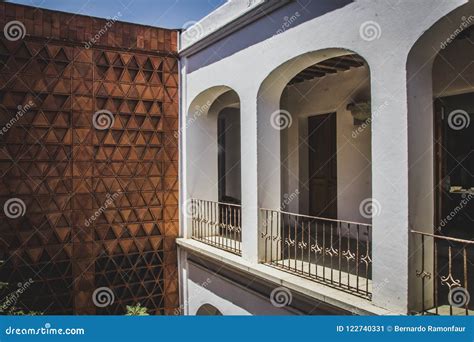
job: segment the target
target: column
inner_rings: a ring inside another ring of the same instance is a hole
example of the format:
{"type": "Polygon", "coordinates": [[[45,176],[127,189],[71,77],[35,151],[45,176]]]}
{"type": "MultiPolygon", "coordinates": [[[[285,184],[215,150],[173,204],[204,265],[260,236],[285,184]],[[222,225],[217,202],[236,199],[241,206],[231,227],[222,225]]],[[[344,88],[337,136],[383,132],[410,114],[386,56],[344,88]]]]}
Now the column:
{"type": "Polygon", "coordinates": [[[406,314],[408,305],[408,245],[409,241],[408,178],[408,134],[406,77],[404,56],[392,57],[389,63],[371,63],[372,110],[372,184],[373,211],[372,258],[373,303],[392,311],[406,314]]]}

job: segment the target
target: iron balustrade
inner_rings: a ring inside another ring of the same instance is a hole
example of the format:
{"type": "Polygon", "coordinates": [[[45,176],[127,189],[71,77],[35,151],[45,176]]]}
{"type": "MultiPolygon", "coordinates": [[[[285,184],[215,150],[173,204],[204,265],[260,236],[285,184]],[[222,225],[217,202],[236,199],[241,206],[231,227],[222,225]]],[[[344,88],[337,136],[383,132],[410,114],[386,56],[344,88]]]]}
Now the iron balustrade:
{"type": "Polygon", "coordinates": [[[424,315],[428,314],[437,315],[474,315],[474,304],[469,294],[474,294],[474,283],[468,280],[474,276],[474,241],[421,232],[412,230],[414,249],[410,261],[415,264],[414,270],[417,280],[418,290],[421,295],[421,300],[419,312],[424,315]]]}
{"type": "Polygon", "coordinates": [[[277,268],[340,289],[370,300],[372,292],[371,274],[372,270],[371,240],[372,236],[371,225],[360,223],[309,216],[268,209],[261,209],[260,237],[262,241],[264,263],[277,268]]]}
{"type": "Polygon", "coordinates": [[[241,205],[197,199],[191,199],[192,221],[192,238],[218,248],[231,252],[241,256],[241,205]]]}

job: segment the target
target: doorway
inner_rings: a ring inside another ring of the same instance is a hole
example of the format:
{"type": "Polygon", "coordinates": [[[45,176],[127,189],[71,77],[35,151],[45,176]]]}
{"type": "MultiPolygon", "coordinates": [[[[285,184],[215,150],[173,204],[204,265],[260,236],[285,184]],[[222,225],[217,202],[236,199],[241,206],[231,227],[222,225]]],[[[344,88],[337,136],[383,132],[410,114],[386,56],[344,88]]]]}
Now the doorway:
{"type": "Polygon", "coordinates": [[[240,114],[239,109],[233,108],[225,108],[218,114],[218,194],[219,202],[241,205],[241,172],[240,155],[241,151],[240,142],[240,114]]]}
{"type": "Polygon", "coordinates": [[[463,94],[436,99],[435,126],[435,135],[437,143],[435,150],[435,170],[437,183],[436,206],[436,222],[442,235],[469,240],[474,240],[474,232],[472,228],[474,216],[474,201],[470,201],[474,195],[474,93],[463,94]]]}
{"type": "MultiPolygon", "coordinates": [[[[435,222],[437,226],[436,234],[443,236],[465,240],[474,240],[473,224],[474,220],[474,113],[474,92],[460,95],[438,98],[435,102],[435,177],[436,182],[435,207],[435,222]]],[[[436,279],[437,297],[435,301],[437,307],[449,305],[448,299],[451,288],[448,284],[448,275],[452,277],[455,286],[464,286],[468,292],[474,291],[474,283],[468,283],[467,265],[472,265],[474,261],[473,253],[468,253],[466,245],[447,240],[439,239],[435,245],[436,265],[437,272],[442,275],[441,279],[436,279]]],[[[466,304],[466,309],[473,309],[472,304],[466,304]]],[[[449,306],[451,315],[453,307],[449,306]]]]}
{"type": "Polygon", "coordinates": [[[308,129],[309,171],[308,175],[309,183],[309,211],[311,216],[321,217],[335,219],[337,218],[337,136],[336,113],[331,113],[320,115],[312,116],[308,118],[308,129]]]}

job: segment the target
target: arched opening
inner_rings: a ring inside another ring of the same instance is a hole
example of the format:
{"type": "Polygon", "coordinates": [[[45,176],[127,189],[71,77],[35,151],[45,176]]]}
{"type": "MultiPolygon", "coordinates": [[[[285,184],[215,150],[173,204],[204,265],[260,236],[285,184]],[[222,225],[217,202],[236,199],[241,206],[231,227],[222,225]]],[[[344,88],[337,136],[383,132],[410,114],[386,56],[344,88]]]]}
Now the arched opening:
{"type": "Polygon", "coordinates": [[[474,189],[474,66],[472,62],[472,56],[474,56],[474,25],[463,31],[444,49],[438,53],[434,61],[432,73],[433,77],[433,93],[435,100],[434,122],[435,126],[435,172],[436,191],[436,214],[435,223],[443,235],[464,239],[474,240],[474,232],[472,228],[474,209],[474,201],[470,202],[455,214],[452,220],[442,220],[459,205],[462,195],[470,195],[474,189]]]}
{"type": "Polygon", "coordinates": [[[231,107],[230,106],[221,110],[218,115],[218,178],[219,179],[218,192],[219,202],[231,203],[241,205],[241,163],[240,159],[241,155],[240,140],[240,109],[237,107],[231,107]]]}
{"type": "Polygon", "coordinates": [[[196,97],[191,104],[188,111],[186,123],[187,173],[186,183],[187,195],[185,208],[192,237],[208,244],[239,254],[241,250],[241,180],[240,151],[240,100],[238,94],[230,88],[225,86],[218,86],[207,90],[196,97]]]}
{"type": "Polygon", "coordinates": [[[198,310],[196,313],[196,316],[222,316],[222,314],[217,308],[210,304],[203,304],[198,310]]]}
{"type": "Polygon", "coordinates": [[[472,60],[474,52],[474,18],[471,14],[474,8],[472,3],[459,8],[438,22],[419,39],[410,52],[407,63],[409,111],[409,157],[410,225],[413,230],[410,263],[412,310],[432,314],[465,315],[474,313],[474,301],[468,301],[468,293],[474,293],[474,281],[470,281],[474,267],[474,232],[473,228],[474,208],[474,126],[474,67],[472,60]]]}
{"type": "Polygon", "coordinates": [[[371,211],[377,209],[371,198],[371,121],[374,113],[371,109],[370,73],[368,65],[362,57],[351,51],[339,49],[329,49],[322,51],[312,52],[289,61],[270,74],[262,85],[259,95],[259,159],[260,205],[265,209],[261,210],[262,220],[262,258],[265,263],[324,282],[367,298],[371,297],[371,211]]]}

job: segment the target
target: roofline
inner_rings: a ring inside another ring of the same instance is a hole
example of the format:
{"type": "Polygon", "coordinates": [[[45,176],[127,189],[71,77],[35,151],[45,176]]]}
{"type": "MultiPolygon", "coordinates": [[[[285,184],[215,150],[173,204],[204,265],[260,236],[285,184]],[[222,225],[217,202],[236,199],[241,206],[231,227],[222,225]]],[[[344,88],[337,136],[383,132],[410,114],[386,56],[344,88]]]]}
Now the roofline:
{"type": "MultiPolygon", "coordinates": [[[[42,7],[29,5],[24,4],[20,3],[11,2],[7,0],[2,4],[8,5],[28,8],[36,10],[45,11],[56,13],[64,15],[70,15],[74,17],[79,17],[86,18],[94,20],[107,22],[114,19],[114,17],[99,17],[92,15],[78,13],[70,12],[42,7]]],[[[178,28],[169,28],[157,26],[153,26],[148,24],[143,24],[134,22],[119,20],[114,20],[114,22],[131,25],[138,26],[151,29],[158,29],[173,32],[178,32],[181,30],[178,28]]],[[[115,13],[121,13],[119,10],[115,13]]],[[[2,1],[0,0],[0,4],[2,1]]]]}
{"type": "Polygon", "coordinates": [[[187,57],[198,52],[231,34],[245,26],[257,20],[263,16],[290,2],[292,0],[281,0],[277,1],[267,0],[250,0],[245,8],[240,7],[235,9],[236,13],[228,17],[220,18],[221,14],[228,6],[235,5],[234,0],[228,0],[228,2],[218,8],[195,24],[184,31],[180,34],[178,51],[180,56],[187,57]],[[187,39],[183,35],[192,30],[198,33],[198,37],[187,39]],[[210,27],[208,22],[217,22],[218,24],[214,27],[210,27]]]}

